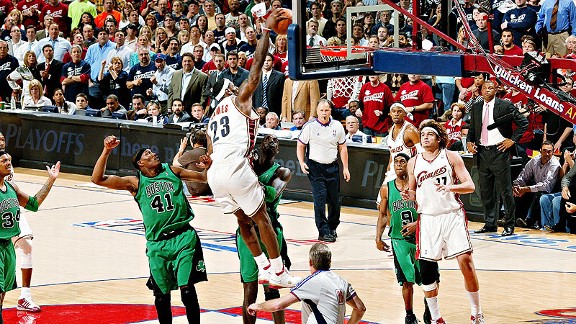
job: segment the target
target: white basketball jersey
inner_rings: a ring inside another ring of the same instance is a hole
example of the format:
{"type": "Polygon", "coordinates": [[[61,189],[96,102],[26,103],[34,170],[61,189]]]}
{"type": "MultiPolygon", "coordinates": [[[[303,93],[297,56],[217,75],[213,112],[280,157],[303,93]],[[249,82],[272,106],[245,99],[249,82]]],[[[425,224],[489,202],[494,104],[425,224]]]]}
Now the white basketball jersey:
{"type": "MultiPolygon", "coordinates": [[[[407,147],[404,141],[404,133],[409,123],[406,120],[402,126],[395,139],[392,137],[394,130],[397,126],[395,123],[390,130],[389,134],[386,139],[390,154],[390,158],[393,163],[393,160],[398,153],[404,153],[411,157],[416,153],[415,147],[407,147]]],[[[388,182],[397,178],[393,167],[394,166],[392,162],[386,172],[384,183],[388,182]]]]}
{"type": "Polygon", "coordinates": [[[302,302],[302,324],[308,324],[327,323],[344,324],[346,309],[346,302],[357,294],[347,281],[332,271],[317,271],[304,279],[295,287],[290,292],[302,302]]]}
{"type": "Polygon", "coordinates": [[[257,129],[257,124],[259,117],[253,110],[250,116],[246,116],[236,107],[235,102],[236,96],[228,96],[221,101],[215,109],[213,114],[208,123],[207,135],[211,138],[212,146],[212,152],[211,157],[214,163],[234,160],[248,157],[254,146],[257,129]]]}
{"type": "Polygon", "coordinates": [[[456,184],[457,180],[452,167],[449,162],[445,149],[441,149],[438,155],[431,162],[423,158],[422,153],[417,153],[414,169],[414,174],[416,181],[416,199],[418,206],[418,212],[427,215],[433,215],[444,214],[457,211],[463,207],[456,193],[450,192],[442,193],[436,190],[436,184],[456,184]]]}

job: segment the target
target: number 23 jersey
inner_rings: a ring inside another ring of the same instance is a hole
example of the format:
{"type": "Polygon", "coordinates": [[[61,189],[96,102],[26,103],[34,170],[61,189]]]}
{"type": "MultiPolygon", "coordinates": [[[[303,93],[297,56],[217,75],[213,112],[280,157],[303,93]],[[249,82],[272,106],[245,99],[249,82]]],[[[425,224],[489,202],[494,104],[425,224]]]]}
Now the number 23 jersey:
{"type": "Polygon", "coordinates": [[[416,182],[416,199],[418,207],[418,213],[428,215],[436,215],[449,213],[461,209],[462,205],[457,194],[450,192],[443,193],[437,190],[436,184],[449,185],[458,183],[452,167],[448,159],[447,154],[445,149],[441,149],[438,155],[431,161],[426,160],[421,153],[417,154],[414,167],[414,174],[416,182]]]}
{"type": "Polygon", "coordinates": [[[219,103],[209,121],[207,134],[210,136],[212,143],[212,152],[211,157],[214,163],[226,161],[233,161],[242,158],[248,157],[251,153],[254,146],[258,123],[259,116],[251,109],[251,116],[247,116],[241,112],[235,104],[236,96],[228,96],[219,103]]]}

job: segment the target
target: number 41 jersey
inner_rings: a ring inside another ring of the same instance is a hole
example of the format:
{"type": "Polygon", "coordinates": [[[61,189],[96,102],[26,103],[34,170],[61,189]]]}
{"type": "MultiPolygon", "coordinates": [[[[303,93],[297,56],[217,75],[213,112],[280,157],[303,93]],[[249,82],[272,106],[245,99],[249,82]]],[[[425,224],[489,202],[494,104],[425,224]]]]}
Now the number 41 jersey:
{"type": "Polygon", "coordinates": [[[437,190],[436,184],[449,185],[456,184],[457,180],[452,167],[448,159],[447,154],[445,149],[441,149],[439,153],[433,160],[429,161],[423,158],[422,153],[417,154],[414,169],[414,174],[416,181],[416,200],[418,207],[418,213],[428,215],[435,215],[444,214],[456,211],[463,208],[457,194],[450,192],[443,193],[437,190]]]}
{"type": "Polygon", "coordinates": [[[259,116],[252,110],[250,116],[244,115],[235,104],[236,96],[228,96],[219,103],[209,121],[207,134],[210,136],[212,143],[212,152],[211,157],[214,163],[237,160],[241,158],[245,158],[249,156],[254,146],[259,116]]]}

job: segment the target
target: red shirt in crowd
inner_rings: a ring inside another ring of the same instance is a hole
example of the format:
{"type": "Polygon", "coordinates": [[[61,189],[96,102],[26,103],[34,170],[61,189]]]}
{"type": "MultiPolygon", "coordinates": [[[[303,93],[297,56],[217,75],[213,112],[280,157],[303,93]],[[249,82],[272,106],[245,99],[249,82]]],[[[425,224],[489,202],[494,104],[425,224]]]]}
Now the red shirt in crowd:
{"type": "Polygon", "coordinates": [[[524,56],[523,50],[518,46],[514,44],[512,48],[508,50],[504,48],[504,55],[511,56],[524,56]]]}
{"type": "Polygon", "coordinates": [[[29,1],[23,0],[18,3],[16,7],[23,13],[23,12],[31,9],[35,9],[35,14],[31,16],[27,15],[22,15],[23,19],[22,24],[23,26],[27,26],[32,25],[38,27],[40,24],[39,18],[41,15],[41,11],[46,3],[42,0],[33,0],[29,1]]]}
{"type": "Polygon", "coordinates": [[[449,147],[455,142],[461,140],[462,136],[462,129],[465,124],[466,126],[466,123],[461,119],[457,122],[453,119],[449,119],[444,125],[448,136],[449,142],[447,146],[448,147],[449,147]]]}
{"type": "MultiPolygon", "coordinates": [[[[396,101],[401,101],[404,106],[408,107],[412,107],[420,105],[426,103],[433,103],[435,99],[431,88],[425,83],[420,79],[416,84],[412,85],[409,81],[403,84],[400,88],[396,96],[396,101]]],[[[424,120],[429,118],[430,109],[423,111],[415,111],[412,113],[414,118],[412,123],[417,127],[419,127],[420,123],[424,120]]]]}
{"type": "MultiPolygon", "coordinates": [[[[518,142],[518,143],[523,144],[531,142],[534,138],[535,114],[531,111],[527,117],[528,121],[528,127],[527,129],[518,142]]],[[[514,104],[517,109],[521,110],[525,109],[528,102],[528,98],[523,94],[519,92],[515,95],[511,92],[509,92],[502,98],[509,100],[514,104]]],[[[512,126],[513,132],[518,128],[513,122],[512,126]]]]}
{"type": "Polygon", "coordinates": [[[359,97],[359,101],[363,103],[362,120],[363,127],[366,127],[372,130],[376,133],[383,133],[389,130],[389,108],[394,101],[392,93],[388,86],[383,83],[378,81],[378,86],[373,86],[371,82],[368,82],[363,85],[360,91],[359,97]],[[383,113],[379,116],[376,116],[375,111],[380,111],[383,113]]]}
{"type": "Polygon", "coordinates": [[[5,0],[0,0],[0,13],[4,13],[5,16],[7,16],[13,8],[14,7],[11,1],[5,0]]]}
{"type": "Polygon", "coordinates": [[[59,2],[57,6],[53,6],[49,3],[43,6],[40,17],[40,21],[43,21],[46,14],[53,16],[53,21],[59,26],[59,30],[66,36],[69,35],[70,30],[69,25],[68,18],[68,5],[59,2]]]}

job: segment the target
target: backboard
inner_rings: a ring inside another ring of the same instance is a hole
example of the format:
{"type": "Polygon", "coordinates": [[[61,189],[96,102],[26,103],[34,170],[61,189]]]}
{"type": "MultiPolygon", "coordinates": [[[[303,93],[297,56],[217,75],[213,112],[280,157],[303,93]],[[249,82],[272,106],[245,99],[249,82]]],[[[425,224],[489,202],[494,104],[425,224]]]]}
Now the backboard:
{"type": "MultiPolygon", "coordinates": [[[[352,37],[346,37],[346,43],[336,47],[323,46],[307,47],[307,10],[306,1],[298,0],[293,0],[293,21],[288,30],[288,65],[290,78],[297,80],[326,79],[337,77],[374,74],[372,61],[374,49],[365,47],[352,46],[352,37]]],[[[346,35],[352,35],[353,23],[365,14],[370,13],[375,17],[382,11],[393,11],[393,8],[387,5],[349,7],[342,18],[346,20],[346,35]]],[[[398,47],[398,30],[395,28],[395,47],[398,47]]],[[[398,25],[399,15],[393,15],[393,24],[398,25]]]]}

